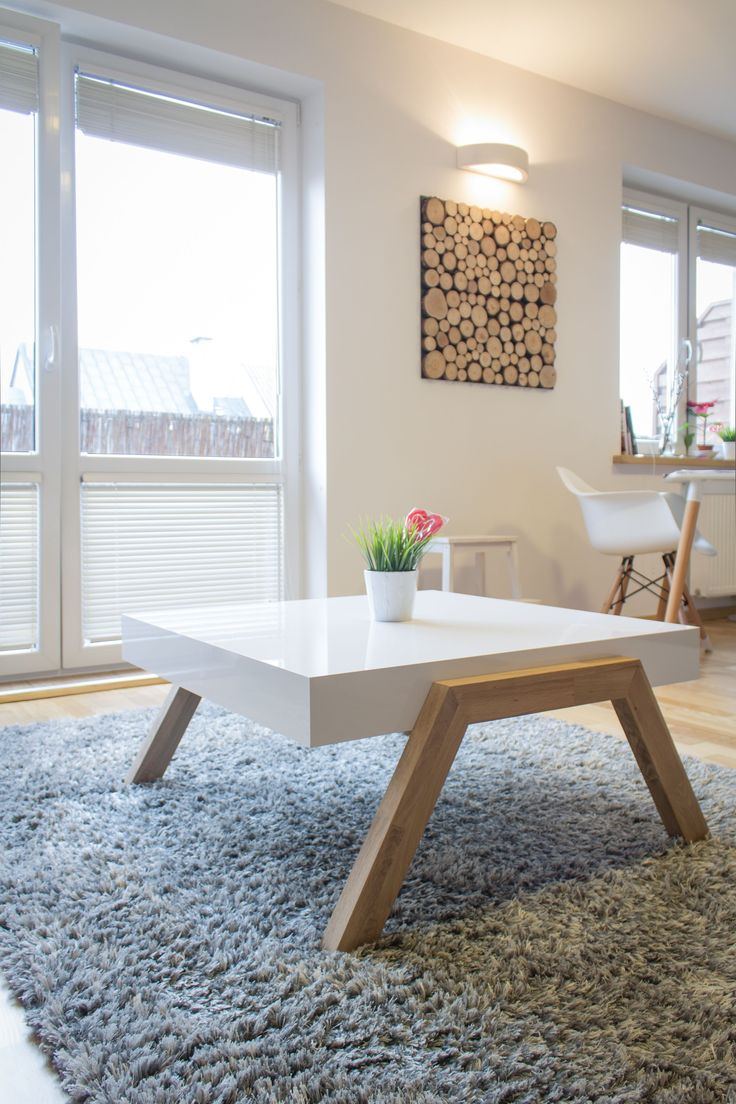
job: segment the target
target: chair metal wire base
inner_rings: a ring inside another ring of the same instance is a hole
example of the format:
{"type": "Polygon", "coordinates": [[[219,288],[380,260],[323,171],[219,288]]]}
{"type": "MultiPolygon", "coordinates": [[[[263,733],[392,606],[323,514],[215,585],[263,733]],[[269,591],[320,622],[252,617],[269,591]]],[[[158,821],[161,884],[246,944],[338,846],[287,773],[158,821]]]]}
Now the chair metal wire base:
{"type": "MultiPolygon", "coordinates": [[[[675,551],[662,554],[664,573],[653,580],[634,567],[634,555],[624,556],[621,560],[613,586],[605,604],[602,608],[603,613],[621,614],[624,604],[634,596],[644,591],[653,594],[658,601],[656,620],[664,620],[665,613],[676,556],[675,551]],[[632,583],[635,589],[630,589],[632,583]]],[[[704,625],[687,587],[683,587],[683,591],[679,614],[681,623],[694,625],[699,628],[701,640],[705,645],[706,651],[710,651],[710,645],[704,625]]]]}

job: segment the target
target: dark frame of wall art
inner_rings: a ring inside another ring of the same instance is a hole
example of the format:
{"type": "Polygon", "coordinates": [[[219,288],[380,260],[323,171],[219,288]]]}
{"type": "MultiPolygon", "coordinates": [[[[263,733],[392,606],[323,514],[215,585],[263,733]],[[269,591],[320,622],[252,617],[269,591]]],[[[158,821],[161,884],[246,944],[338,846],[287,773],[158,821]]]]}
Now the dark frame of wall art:
{"type": "Polygon", "coordinates": [[[421,294],[421,375],[427,379],[552,389],[555,384],[557,230],[555,224],[434,197],[420,197],[421,294]]]}

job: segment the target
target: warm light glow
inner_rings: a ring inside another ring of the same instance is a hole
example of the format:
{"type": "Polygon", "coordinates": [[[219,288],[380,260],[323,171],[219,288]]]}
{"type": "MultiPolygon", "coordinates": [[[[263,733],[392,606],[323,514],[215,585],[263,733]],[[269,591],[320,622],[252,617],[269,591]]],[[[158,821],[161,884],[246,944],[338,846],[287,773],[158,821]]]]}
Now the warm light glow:
{"type": "Polygon", "coordinates": [[[500,163],[488,163],[475,166],[469,167],[469,171],[473,171],[506,180],[523,183],[527,180],[527,175],[519,169],[512,166],[500,163]]]}
{"type": "Polygon", "coordinates": [[[524,183],[528,178],[528,154],[522,148],[504,144],[479,144],[457,147],[457,166],[466,170],[518,183],[524,183]]]}

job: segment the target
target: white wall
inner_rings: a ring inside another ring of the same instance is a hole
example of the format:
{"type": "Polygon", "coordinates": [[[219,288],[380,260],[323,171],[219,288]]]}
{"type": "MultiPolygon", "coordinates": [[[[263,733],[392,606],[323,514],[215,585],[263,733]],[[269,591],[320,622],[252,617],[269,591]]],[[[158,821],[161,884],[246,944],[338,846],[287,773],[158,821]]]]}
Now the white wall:
{"type": "Polygon", "coordinates": [[[306,242],[307,260],[309,451],[306,486],[327,488],[325,505],[312,513],[307,574],[313,593],[325,582],[331,594],[359,590],[361,563],[341,535],[360,514],[400,513],[417,504],[449,514],[454,532],[518,532],[524,591],[552,603],[597,608],[614,565],[589,551],[575,505],[555,476],[555,464],[567,465],[601,488],[646,484],[645,477],[614,471],[609,460],[618,449],[618,254],[622,165],[632,165],[726,193],[736,187],[736,146],[319,0],[214,0],[196,6],[169,0],[77,0],[72,4],[34,6],[39,14],[62,11],[76,33],[101,40],[116,36],[139,54],[176,66],[189,57],[231,79],[249,74],[243,59],[301,76],[299,82],[262,68],[251,77],[264,89],[282,87],[305,98],[309,205],[318,219],[306,242]],[[558,383],[554,392],[424,381],[419,375],[418,195],[434,194],[553,221],[558,225],[558,383]],[[454,168],[455,145],[480,140],[512,141],[529,149],[531,168],[527,186],[505,185],[454,168]],[[80,12],[128,24],[128,32],[78,19],[80,12]],[[140,43],[131,26],[168,37],[140,43]],[[191,53],[191,44],[230,56],[191,53]]]}

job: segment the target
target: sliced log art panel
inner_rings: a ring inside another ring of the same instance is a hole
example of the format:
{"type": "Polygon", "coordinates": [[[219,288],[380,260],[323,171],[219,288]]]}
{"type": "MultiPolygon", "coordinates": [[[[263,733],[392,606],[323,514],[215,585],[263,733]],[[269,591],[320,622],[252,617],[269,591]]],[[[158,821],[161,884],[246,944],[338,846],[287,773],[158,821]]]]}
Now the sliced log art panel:
{"type": "Polygon", "coordinates": [[[549,389],[555,386],[556,295],[556,229],[555,224],[434,197],[420,198],[422,309],[422,376],[430,379],[549,389]]]}

